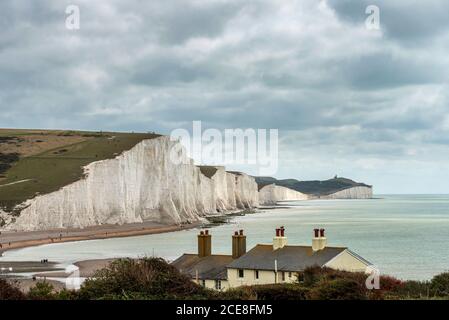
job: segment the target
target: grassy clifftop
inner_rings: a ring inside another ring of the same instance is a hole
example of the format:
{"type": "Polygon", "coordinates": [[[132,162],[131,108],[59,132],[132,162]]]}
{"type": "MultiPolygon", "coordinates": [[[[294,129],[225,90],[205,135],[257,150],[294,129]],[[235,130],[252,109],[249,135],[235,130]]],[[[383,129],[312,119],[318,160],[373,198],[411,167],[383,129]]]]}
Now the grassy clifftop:
{"type": "Polygon", "coordinates": [[[270,177],[255,177],[257,182],[260,190],[265,185],[274,184],[292,189],[308,195],[320,196],[332,194],[346,189],[359,186],[370,187],[369,185],[363,183],[359,183],[349,179],[345,178],[335,178],[327,180],[321,181],[317,180],[313,181],[301,181],[294,179],[290,179],[278,180],[274,178],[270,177]]]}
{"type": "Polygon", "coordinates": [[[113,158],[124,151],[129,150],[144,139],[150,139],[160,136],[155,134],[145,133],[84,132],[80,131],[16,130],[10,129],[0,129],[0,207],[9,212],[18,204],[39,194],[49,193],[57,190],[64,186],[79,180],[83,174],[83,167],[92,162],[113,158]]]}

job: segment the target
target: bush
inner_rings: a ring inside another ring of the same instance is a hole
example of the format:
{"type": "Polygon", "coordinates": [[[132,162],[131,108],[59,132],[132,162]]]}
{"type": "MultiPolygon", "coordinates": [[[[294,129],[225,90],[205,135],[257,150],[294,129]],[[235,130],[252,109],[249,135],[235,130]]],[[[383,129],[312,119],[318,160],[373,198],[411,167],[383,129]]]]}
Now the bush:
{"type": "Polygon", "coordinates": [[[308,298],[314,300],[363,300],[367,299],[366,294],[366,288],[358,282],[352,279],[345,279],[341,278],[343,279],[324,280],[319,283],[313,288],[309,291],[308,298]]]}
{"type": "Polygon", "coordinates": [[[19,159],[19,154],[17,153],[11,153],[7,154],[3,153],[0,152],[0,173],[4,173],[5,172],[11,168],[13,163],[18,161],[19,159]]]}
{"type": "Polygon", "coordinates": [[[170,265],[160,258],[145,258],[141,259],[121,259],[113,261],[109,266],[96,272],[92,278],[85,281],[80,290],[79,295],[81,299],[186,299],[207,299],[212,293],[208,290],[192,282],[190,278],[182,274],[174,267],[170,265]]]}
{"type": "Polygon", "coordinates": [[[51,284],[45,281],[41,282],[37,282],[35,286],[31,288],[30,289],[28,293],[28,297],[33,300],[51,300],[55,298],[54,293],[53,295],[54,288],[51,284]]]}
{"type": "Polygon", "coordinates": [[[303,284],[308,287],[312,287],[317,285],[321,283],[326,280],[345,279],[351,279],[359,283],[364,285],[367,277],[366,273],[356,272],[351,272],[336,270],[329,268],[314,267],[310,267],[304,270],[303,277],[303,284]]]}
{"type": "Polygon", "coordinates": [[[401,286],[394,288],[390,293],[389,298],[402,299],[416,299],[429,298],[430,294],[430,282],[425,282],[409,280],[409,281],[402,282],[401,286]]]}
{"type": "Polygon", "coordinates": [[[258,300],[306,300],[309,292],[309,289],[301,286],[297,284],[279,284],[277,285],[266,285],[254,286],[253,289],[255,293],[258,300]]]}
{"type": "Polygon", "coordinates": [[[59,300],[75,300],[79,299],[79,294],[77,291],[71,290],[63,289],[58,292],[54,294],[54,299],[59,300]]]}
{"type": "Polygon", "coordinates": [[[269,284],[265,285],[245,286],[226,290],[217,294],[213,299],[228,300],[306,300],[308,295],[309,289],[298,284],[269,284]]]}
{"type": "Polygon", "coordinates": [[[320,267],[309,267],[304,270],[303,275],[298,277],[298,282],[302,277],[302,281],[305,286],[310,287],[314,286],[317,283],[323,278],[323,269],[320,267]]]}
{"type": "Polygon", "coordinates": [[[0,300],[21,300],[25,299],[25,296],[16,285],[10,283],[4,279],[0,279],[0,300]]]}
{"type": "Polygon", "coordinates": [[[247,286],[242,286],[244,287],[232,288],[222,292],[217,293],[213,298],[213,299],[222,300],[256,300],[256,294],[253,288],[255,287],[247,286]]]}
{"type": "Polygon", "coordinates": [[[445,296],[449,296],[449,272],[445,272],[440,274],[433,277],[430,283],[430,290],[433,295],[440,296],[440,297],[445,296]]]}
{"type": "MultiPolygon", "coordinates": [[[[367,298],[371,300],[380,300],[394,297],[395,293],[401,292],[400,289],[404,286],[402,281],[390,276],[380,276],[379,283],[379,289],[366,290],[367,298]]],[[[366,279],[366,274],[365,277],[366,279]]]]}

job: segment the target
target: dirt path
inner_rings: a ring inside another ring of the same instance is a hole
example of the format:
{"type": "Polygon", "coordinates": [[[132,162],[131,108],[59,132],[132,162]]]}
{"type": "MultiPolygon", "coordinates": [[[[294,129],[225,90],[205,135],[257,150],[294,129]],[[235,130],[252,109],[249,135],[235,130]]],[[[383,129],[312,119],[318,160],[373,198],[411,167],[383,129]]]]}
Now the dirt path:
{"type": "Polygon", "coordinates": [[[33,180],[31,179],[25,179],[23,180],[22,180],[6,184],[0,185],[0,188],[3,187],[9,186],[25,182],[33,180]]]}

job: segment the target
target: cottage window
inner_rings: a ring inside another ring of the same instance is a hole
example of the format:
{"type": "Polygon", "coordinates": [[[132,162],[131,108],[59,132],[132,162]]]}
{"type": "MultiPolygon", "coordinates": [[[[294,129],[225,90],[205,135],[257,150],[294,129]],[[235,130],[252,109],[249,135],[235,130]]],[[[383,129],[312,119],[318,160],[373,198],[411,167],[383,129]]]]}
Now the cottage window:
{"type": "Polygon", "coordinates": [[[215,289],[220,290],[222,289],[221,282],[221,280],[215,280],[215,289]]]}
{"type": "Polygon", "coordinates": [[[281,273],[282,279],[282,281],[285,281],[285,272],[283,272],[281,273]]]}
{"type": "Polygon", "coordinates": [[[255,270],[255,279],[259,279],[259,270],[255,270]]]}
{"type": "Polygon", "coordinates": [[[244,278],[244,270],[243,269],[239,269],[238,272],[238,277],[240,278],[244,278]]]}
{"type": "Polygon", "coordinates": [[[206,287],[206,280],[202,280],[202,286],[205,287],[206,287]]]}
{"type": "Polygon", "coordinates": [[[289,272],[288,277],[291,278],[292,276],[292,272],[289,272]]]}

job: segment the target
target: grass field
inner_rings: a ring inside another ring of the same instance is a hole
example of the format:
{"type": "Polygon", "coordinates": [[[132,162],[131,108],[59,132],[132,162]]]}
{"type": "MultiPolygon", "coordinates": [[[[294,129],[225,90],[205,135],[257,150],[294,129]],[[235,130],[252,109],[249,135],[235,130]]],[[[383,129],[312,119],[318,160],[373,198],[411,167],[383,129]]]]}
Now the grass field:
{"type": "Polygon", "coordinates": [[[39,194],[50,193],[82,178],[83,172],[82,167],[92,162],[107,159],[113,158],[124,151],[129,150],[142,140],[155,138],[160,135],[145,133],[124,133],[65,131],[21,130],[0,129],[0,168],[4,168],[0,172],[0,207],[6,211],[11,211],[18,204],[39,194]],[[18,155],[17,159],[12,155],[18,155]]]}
{"type": "Polygon", "coordinates": [[[295,179],[288,179],[278,180],[274,178],[270,177],[255,177],[259,190],[265,186],[270,184],[274,184],[292,189],[305,194],[317,196],[323,196],[338,192],[349,188],[361,186],[366,187],[373,187],[363,183],[359,183],[352,180],[346,178],[336,177],[332,179],[321,181],[317,180],[311,181],[299,181],[295,179]]]}

